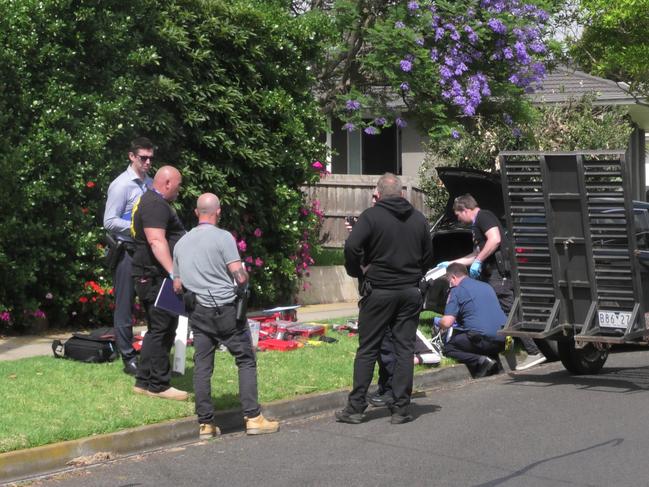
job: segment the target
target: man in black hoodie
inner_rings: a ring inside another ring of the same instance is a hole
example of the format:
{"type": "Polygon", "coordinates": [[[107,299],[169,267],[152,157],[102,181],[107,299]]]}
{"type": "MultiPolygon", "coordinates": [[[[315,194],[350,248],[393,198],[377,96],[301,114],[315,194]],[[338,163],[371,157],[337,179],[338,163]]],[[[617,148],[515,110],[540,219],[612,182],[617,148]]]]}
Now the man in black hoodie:
{"type": "Polygon", "coordinates": [[[408,411],[412,389],[414,344],[422,298],[418,285],[426,270],[432,266],[432,245],[428,224],[424,216],[402,197],[402,183],[394,174],[386,173],[378,180],[375,192],[377,203],[361,214],[345,244],[345,266],[348,274],[362,281],[362,288],[359,315],[359,344],[354,364],[353,388],[348,398],[347,406],[336,414],[337,421],[354,424],[362,423],[367,405],[366,395],[371,382],[381,343],[387,328],[392,332],[396,361],[392,383],[394,402],[390,405],[393,425],[413,420],[408,411]]]}

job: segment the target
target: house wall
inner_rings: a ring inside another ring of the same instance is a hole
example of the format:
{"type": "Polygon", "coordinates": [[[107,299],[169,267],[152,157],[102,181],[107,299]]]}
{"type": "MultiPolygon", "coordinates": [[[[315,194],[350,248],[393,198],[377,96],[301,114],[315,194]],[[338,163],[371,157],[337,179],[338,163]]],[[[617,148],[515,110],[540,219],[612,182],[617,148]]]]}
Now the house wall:
{"type": "Polygon", "coordinates": [[[402,175],[417,178],[419,169],[424,159],[424,145],[427,137],[421,134],[417,126],[413,123],[401,130],[402,171],[402,175]]]}

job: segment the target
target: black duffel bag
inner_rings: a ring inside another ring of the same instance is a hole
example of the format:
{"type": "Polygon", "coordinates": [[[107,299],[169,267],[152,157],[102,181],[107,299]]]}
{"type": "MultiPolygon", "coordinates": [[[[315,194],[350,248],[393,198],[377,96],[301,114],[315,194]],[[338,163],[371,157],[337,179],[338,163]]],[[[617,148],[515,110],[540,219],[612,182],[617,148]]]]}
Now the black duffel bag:
{"type": "Polygon", "coordinates": [[[53,355],[58,358],[67,358],[88,363],[94,363],[113,362],[118,356],[118,352],[116,347],[114,334],[111,329],[104,329],[96,330],[89,334],[77,333],[73,333],[72,337],[64,342],[55,339],[52,344],[53,355]]]}

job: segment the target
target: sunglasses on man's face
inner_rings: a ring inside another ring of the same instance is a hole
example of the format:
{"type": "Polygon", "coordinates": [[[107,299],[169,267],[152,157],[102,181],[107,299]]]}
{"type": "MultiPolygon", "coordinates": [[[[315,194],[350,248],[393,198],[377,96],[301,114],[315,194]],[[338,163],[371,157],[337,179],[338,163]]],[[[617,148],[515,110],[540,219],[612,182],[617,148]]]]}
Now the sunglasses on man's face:
{"type": "Polygon", "coordinates": [[[140,155],[139,154],[136,156],[141,162],[145,162],[148,160],[152,162],[153,162],[154,158],[154,156],[140,155]]]}

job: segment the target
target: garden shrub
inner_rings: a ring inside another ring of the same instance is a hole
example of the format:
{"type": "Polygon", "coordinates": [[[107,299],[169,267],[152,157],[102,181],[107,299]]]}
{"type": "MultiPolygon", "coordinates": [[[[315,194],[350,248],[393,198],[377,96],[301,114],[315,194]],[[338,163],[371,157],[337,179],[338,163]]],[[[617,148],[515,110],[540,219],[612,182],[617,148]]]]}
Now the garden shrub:
{"type": "Polygon", "coordinates": [[[297,279],[296,269],[311,264],[309,252],[320,217],[299,188],[318,179],[319,173],[310,165],[324,153],[317,136],[324,124],[311,92],[312,76],[306,68],[321,52],[317,35],[305,20],[292,17],[271,2],[175,0],[110,1],[22,0],[0,3],[0,177],[5,187],[0,193],[0,321],[19,326],[29,314],[40,310],[46,313],[51,324],[83,324],[110,319],[110,277],[102,265],[101,228],[106,192],[110,181],[126,168],[128,141],[137,136],[147,136],[157,144],[157,165],[172,164],[182,172],[184,182],[176,207],[188,228],[194,225],[193,211],[198,194],[209,190],[221,196],[223,210],[222,227],[234,231],[242,256],[251,272],[254,301],[260,304],[291,300],[297,279]],[[105,308],[92,307],[100,300],[105,308]]]}

